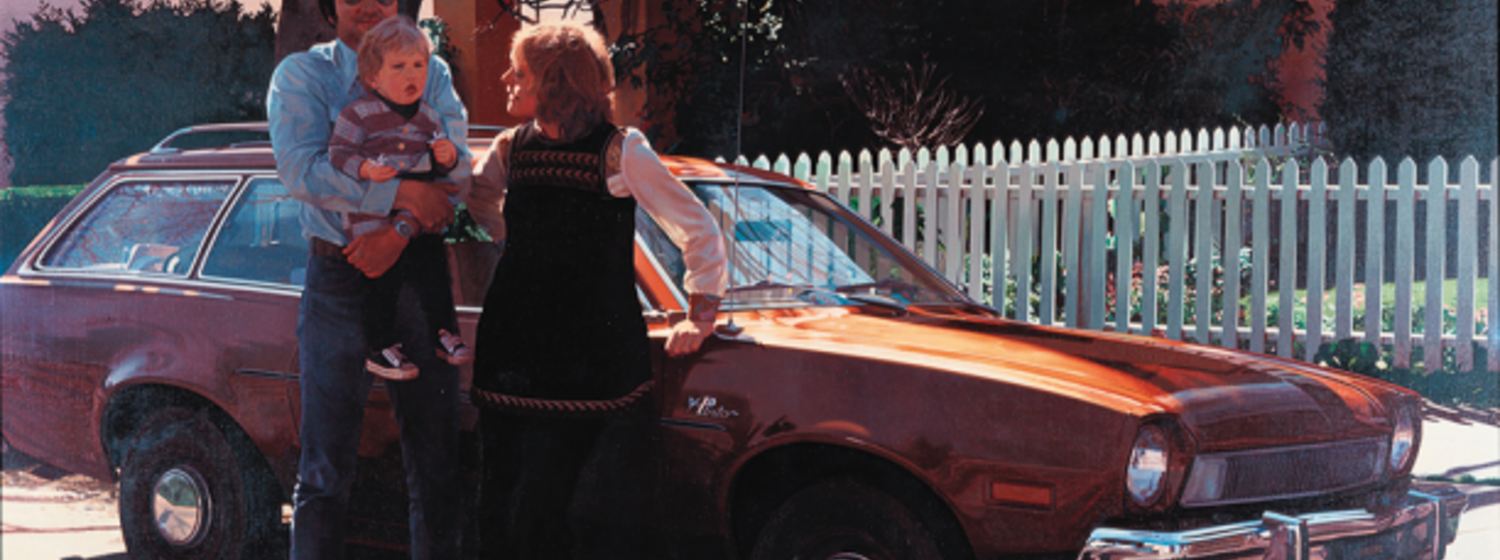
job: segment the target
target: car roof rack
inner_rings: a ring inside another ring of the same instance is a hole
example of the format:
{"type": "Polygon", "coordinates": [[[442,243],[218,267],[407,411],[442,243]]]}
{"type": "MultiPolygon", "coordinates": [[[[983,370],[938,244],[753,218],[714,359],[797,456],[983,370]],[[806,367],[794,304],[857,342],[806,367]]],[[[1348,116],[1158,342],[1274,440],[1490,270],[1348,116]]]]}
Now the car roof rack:
{"type": "MultiPolygon", "coordinates": [[[[187,136],[231,132],[258,133],[266,135],[266,141],[237,142],[217,147],[228,148],[258,146],[269,146],[269,129],[268,122],[261,122],[223,123],[198,125],[182,128],[170,134],[151,148],[149,153],[156,155],[180,152],[183,148],[173,147],[173,143],[187,136]]],[[[471,133],[477,132],[484,133],[484,136],[493,136],[507,128],[502,126],[470,124],[469,129],[471,133]]]]}
{"type": "MultiPolygon", "coordinates": [[[[248,122],[246,123],[225,123],[198,125],[183,128],[173,132],[155,145],[149,152],[154,155],[179,152],[182,148],[173,147],[173,143],[186,136],[203,134],[232,132],[258,133],[267,135],[264,145],[269,145],[269,133],[268,122],[248,122]]],[[[224,147],[237,147],[246,143],[234,143],[224,147]]],[[[261,142],[254,142],[249,144],[261,144],[261,142]]]]}

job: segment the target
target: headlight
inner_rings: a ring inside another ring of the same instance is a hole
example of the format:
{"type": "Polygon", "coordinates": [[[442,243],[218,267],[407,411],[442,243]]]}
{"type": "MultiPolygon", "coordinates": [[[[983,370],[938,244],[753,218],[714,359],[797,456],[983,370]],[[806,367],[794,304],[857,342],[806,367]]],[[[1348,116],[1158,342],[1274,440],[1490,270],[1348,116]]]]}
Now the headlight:
{"type": "Polygon", "coordinates": [[[1168,438],[1161,428],[1149,425],[1141,428],[1136,437],[1129,458],[1126,475],[1126,482],[1128,493],[1135,504],[1143,507],[1152,505],[1163,495],[1164,485],[1169,463],[1169,449],[1168,438]]]}
{"type": "Polygon", "coordinates": [[[1416,431],[1413,407],[1403,406],[1396,411],[1390,449],[1389,467],[1394,472],[1401,472],[1405,470],[1416,449],[1416,431]]]}

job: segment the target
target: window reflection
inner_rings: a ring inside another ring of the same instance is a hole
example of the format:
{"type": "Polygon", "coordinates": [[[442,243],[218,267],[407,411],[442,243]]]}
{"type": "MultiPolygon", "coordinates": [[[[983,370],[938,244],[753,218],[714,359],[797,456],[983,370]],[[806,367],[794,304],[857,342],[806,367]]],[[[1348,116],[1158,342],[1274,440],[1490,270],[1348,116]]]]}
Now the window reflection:
{"type": "Polygon", "coordinates": [[[234,186],[232,181],[210,182],[158,182],[124,183],[113,188],[73,226],[43,262],[44,267],[64,269],[118,271],[185,276],[198,252],[209,225],[234,186]]]}
{"type": "Polygon", "coordinates": [[[300,204],[293,199],[279,180],[271,178],[254,179],[237,202],[207,259],[202,274],[206,277],[267,282],[300,286],[304,284],[308,246],[301,234],[299,218],[300,204]]]}
{"type": "MultiPolygon", "coordinates": [[[[899,303],[963,302],[963,297],[909,255],[900,252],[893,243],[882,245],[871,231],[827,197],[804,190],[704,183],[689,186],[715,217],[731,247],[731,296],[725,305],[738,308],[762,306],[845,305],[856,295],[882,296],[899,303]]],[[[646,249],[651,252],[671,280],[681,289],[685,267],[679,250],[644,211],[637,211],[637,233],[646,249]]]]}

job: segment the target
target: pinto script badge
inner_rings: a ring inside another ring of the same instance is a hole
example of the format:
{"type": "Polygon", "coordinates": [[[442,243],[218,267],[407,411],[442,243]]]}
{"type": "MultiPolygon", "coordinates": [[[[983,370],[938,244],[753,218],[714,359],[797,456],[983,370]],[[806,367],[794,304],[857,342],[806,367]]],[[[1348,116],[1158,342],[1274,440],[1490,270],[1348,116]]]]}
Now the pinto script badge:
{"type": "Polygon", "coordinates": [[[688,397],[688,410],[693,414],[702,417],[720,419],[735,417],[739,415],[738,411],[726,408],[718,405],[717,399],[711,396],[704,396],[700,397],[688,397]]]}

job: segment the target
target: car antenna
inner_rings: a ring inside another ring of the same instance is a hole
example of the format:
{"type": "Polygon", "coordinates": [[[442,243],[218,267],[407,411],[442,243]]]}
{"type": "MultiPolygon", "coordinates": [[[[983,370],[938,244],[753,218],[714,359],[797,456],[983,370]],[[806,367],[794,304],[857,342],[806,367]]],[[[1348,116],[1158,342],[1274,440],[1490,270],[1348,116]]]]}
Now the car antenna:
{"type": "MultiPolygon", "coordinates": [[[[736,235],[739,217],[738,202],[738,191],[740,184],[740,172],[733,171],[733,183],[730,194],[734,222],[729,229],[727,246],[728,270],[727,304],[729,319],[727,323],[715,330],[726,336],[737,337],[744,329],[735,323],[735,316],[732,303],[734,295],[733,287],[736,235]]],[[[735,157],[732,163],[737,164],[742,157],[742,142],[744,90],[746,67],[746,43],[745,30],[747,22],[746,0],[739,0],[740,13],[739,30],[739,40],[740,48],[738,86],[735,139],[735,157]]]]}

